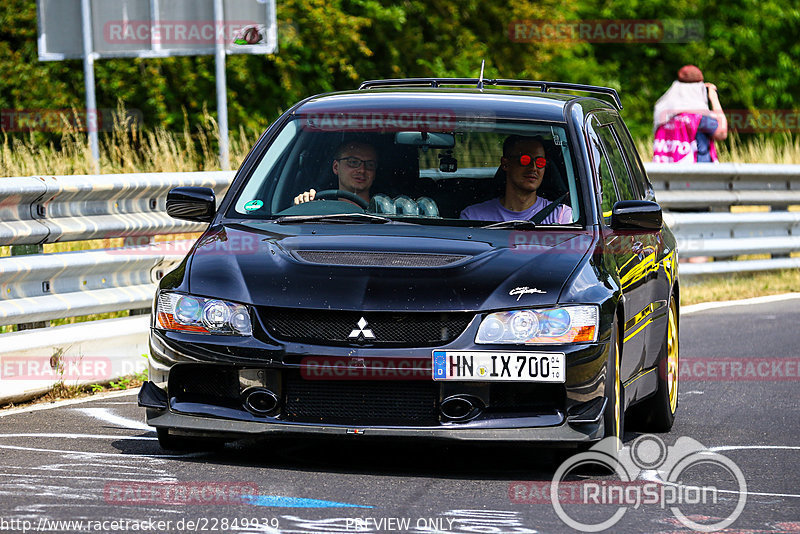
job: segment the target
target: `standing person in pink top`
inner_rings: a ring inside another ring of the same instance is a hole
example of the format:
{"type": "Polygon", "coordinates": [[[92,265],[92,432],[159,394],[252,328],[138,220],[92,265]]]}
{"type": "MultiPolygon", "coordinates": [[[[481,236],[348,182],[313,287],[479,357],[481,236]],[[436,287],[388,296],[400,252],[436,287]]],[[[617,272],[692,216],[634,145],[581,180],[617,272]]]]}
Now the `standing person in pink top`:
{"type": "Polygon", "coordinates": [[[516,220],[530,220],[544,208],[552,211],[539,223],[543,224],[568,224],[572,222],[572,211],[570,207],[560,204],[553,208],[547,208],[552,203],[536,194],[545,177],[546,157],[544,146],[538,138],[515,135],[511,135],[504,142],[500,168],[504,170],[506,175],[505,190],[501,197],[469,206],[460,213],[460,219],[502,222],[516,220]]]}
{"type": "Polygon", "coordinates": [[[654,109],[654,162],[675,163],[718,162],[714,141],[726,139],[727,135],[727,121],[719,101],[716,85],[705,82],[701,70],[693,65],[686,65],[678,71],[678,78],[657,102],[654,109]]]}

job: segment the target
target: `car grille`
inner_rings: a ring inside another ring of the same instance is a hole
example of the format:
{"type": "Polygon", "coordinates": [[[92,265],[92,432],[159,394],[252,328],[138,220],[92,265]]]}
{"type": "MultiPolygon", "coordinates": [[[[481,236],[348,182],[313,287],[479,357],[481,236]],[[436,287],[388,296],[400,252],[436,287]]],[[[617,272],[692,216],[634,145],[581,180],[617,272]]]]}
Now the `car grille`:
{"type": "Polygon", "coordinates": [[[284,388],[285,396],[282,418],[288,421],[312,423],[354,425],[432,426],[438,424],[437,398],[438,394],[437,384],[429,381],[324,381],[304,380],[298,377],[289,377],[285,382],[284,388]]]}
{"type": "Polygon", "coordinates": [[[388,252],[344,251],[327,251],[299,250],[294,253],[301,259],[310,263],[343,266],[401,267],[402,268],[441,267],[461,261],[469,257],[464,255],[442,254],[417,254],[388,252]]]}
{"type": "Polygon", "coordinates": [[[227,402],[238,399],[239,391],[239,379],[238,372],[234,367],[205,365],[191,363],[175,365],[170,371],[168,389],[170,396],[179,400],[217,404],[222,401],[227,402]]]}
{"type": "Polygon", "coordinates": [[[455,340],[468,326],[473,317],[472,313],[405,313],[383,312],[356,312],[333,310],[315,310],[260,308],[259,313],[267,331],[277,339],[284,341],[311,343],[323,345],[348,345],[357,344],[375,346],[417,347],[440,346],[455,340]],[[363,329],[359,326],[362,316],[367,322],[363,329]],[[363,332],[368,331],[372,333],[372,338],[363,332]]]}

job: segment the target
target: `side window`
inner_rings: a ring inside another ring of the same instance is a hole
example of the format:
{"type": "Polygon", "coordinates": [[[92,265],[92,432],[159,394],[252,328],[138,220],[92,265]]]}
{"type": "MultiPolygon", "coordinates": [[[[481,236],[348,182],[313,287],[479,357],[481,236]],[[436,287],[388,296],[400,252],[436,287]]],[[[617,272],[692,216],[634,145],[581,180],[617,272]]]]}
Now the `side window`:
{"type": "Polygon", "coordinates": [[[625,159],[614,134],[611,124],[597,125],[595,130],[605,151],[614,175],[620,200],[634,200],[639,198],[638,192],[634,184],[625,159]]]}
{"type": "Polygon", "coordinates": [[[619,140],[623,151],[630,165],[633,178],[642,194],[642,198],[651,201],[654,197],[653,189],[648,179],[643,165],[631,137],[629,132],[619,116],[615,121],[614,128],[616,136],[619,140]]]}
{"type": "Polygon", "coordinates": [[[597,119],[593,117],[587,131],[589,138],[589,145],[592,152],[592,162],[594,173],[599,179],[602,215],[606,223],[610,223],[612,207],[619,200],[619,196],[616,190],[613,176],[605,150],[595,131],[599,126],[597,119]]]}

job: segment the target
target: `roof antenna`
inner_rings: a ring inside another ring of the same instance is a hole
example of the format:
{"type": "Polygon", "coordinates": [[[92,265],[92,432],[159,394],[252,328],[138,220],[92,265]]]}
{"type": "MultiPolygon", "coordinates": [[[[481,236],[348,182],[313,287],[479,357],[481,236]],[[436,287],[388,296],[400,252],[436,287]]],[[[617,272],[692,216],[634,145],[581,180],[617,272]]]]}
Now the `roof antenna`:
{"type": "Polygon", "coordinates": [[[483,89],[484,85],[483,81],[484,73],[485,60],[482,60],[481,64],[480,75],[477,86],[478,89],[483,89]]]}

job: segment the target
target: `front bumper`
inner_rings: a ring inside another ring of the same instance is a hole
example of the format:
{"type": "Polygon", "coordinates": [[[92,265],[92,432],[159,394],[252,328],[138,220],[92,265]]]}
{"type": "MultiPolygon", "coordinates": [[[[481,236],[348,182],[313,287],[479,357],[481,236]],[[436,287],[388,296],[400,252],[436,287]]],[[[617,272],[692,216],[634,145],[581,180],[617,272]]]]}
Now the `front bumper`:
{"type": "Polygon", "coordinates": [[[565,353],[567,365],[566,382],[562,384],[520,384],[507,386],[496,383],[419,380],[382,382],[356,381],[300,380],[301,359],[310,355],[380,358],[402,357],[431,360],[431,349],[386,350],[362,348],[296,346],[249,348],[224,355],[221,340],[218,347],[211,338],[202,346],[186,335],[154,331],[151,336],[150,383],[140,392],[140,405],[147,407],[146,423],[184,435],[226,437],[231,438],[292,435],[398,437],[477,441],[561,443],[592,442],[604,437],[602,413],[605,407],[605,379],[608,343],[553,347],[565,353]],[[239,395],[253,385],[254,374],[261,377],[255,385],[273,388],[280,400],[275,413],[259,414],[245,408],[239,395]],[[450,396],[464,394],[476,398],[484,409],[474,417],[461,421],[449,420],[440,413],[441,402],[450,396]],[[405,408],[393,405],[404,402],[421,391],[431,409],[419,420],[405,413],[405,408]],[[317,386],[325,391],[311,408],[298,407],[303,395],[314,396],[317,386]],[[370,403],[367,408],[341,415],[351,404],[370,403]],[[393,417],[381,420],[381,408],[394,408],[393,417]],[[388,386],[392,393],[384,397],[381,391],[388,386]],[[303,385],[302,389],[291,389],[291,383],[303,385]],[[364,388],[365,397],[359,397],[358,388],[364,388]],[[341,405],[328,410],[329,405],[341,401],[341,405]]]}
{"type": "Polygon", "coordinates": [[[532,442],[545,443],[568,442],[580,443],[600,440],[603,435],[602,420],[595,424],[587,424],[574,427],[566,423],[555,426],[535,426],[546,422],[533,417],[508,422],[517,426],[510,428],[454,427],[356,427],[337,425],[291,423],[275,423],[212,418],[176,413],[170,410],[160,410],[148,409],[146,419],[148,425],[176,430],[182,435],[204,437],[227,437],[233,439],[249,437],[271,437],[296,435],[337,436],[393,437],[437,439],[462,441],[505,442],[532,442]]]}

